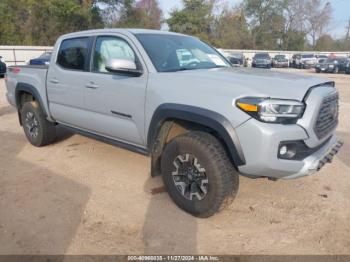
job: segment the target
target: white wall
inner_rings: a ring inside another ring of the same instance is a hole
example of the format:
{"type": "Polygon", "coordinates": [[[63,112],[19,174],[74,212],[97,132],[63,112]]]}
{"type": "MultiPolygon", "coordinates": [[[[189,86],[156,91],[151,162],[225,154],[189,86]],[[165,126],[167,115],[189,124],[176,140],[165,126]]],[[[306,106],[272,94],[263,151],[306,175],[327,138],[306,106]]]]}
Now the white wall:
{"type": "Polygon", "coordinates": [[[7,65],[22,65],[26,63],[29,59],[35,58],[39,56],[44,52],[50,50],[52,50],[52,47],[48,46],[1,46],[0,44],[0,56],[2,56],[7,65]]]}
{"type": "MultiPolygon", "coordinates": [[[[4,59],[7,65],[22,65],[26,63],[29,59],[35,58],[39,56],[44,52],[52,49],[54,47],[46,46],[0,46],[0,54],[4,59]]],[[[227,49],[219,49],[219,51],[226,55],[231,52],[236,53],[243,53],[246,58],[252,58],[256,52],[268,52],[272,58],[273,57],[278,54],[285,54],[289,58],[296,53],[305,53],[324,54],[328,55],[332,53],[338,56],[342,56],[346,57],[350,56],[350,51],[346,52],[317,52],[307,51],[303,52],[297,51],[285,51],[263,50],[249,50],[227,49]]]]}
{"type": "Polygon", "coordinates": [[[229,49],[217,49],[225,55],[227,55],[230,53],[243,53],[244,57],[252,59],[256,52],[257,53],[265,52],[269,53],[271,57],[273,57],[278,54],[284,54],[289,59],[296,53],[301,54],[299,53],[308,54],[315,54],[317,55],[322,54],[326,55],[335,54],[336,56],[343,57],[349,57],[350,55],[350,51],[344,52],[328,52],[308,51],[286,51],[266,50],[249,50],[229,49]]]}

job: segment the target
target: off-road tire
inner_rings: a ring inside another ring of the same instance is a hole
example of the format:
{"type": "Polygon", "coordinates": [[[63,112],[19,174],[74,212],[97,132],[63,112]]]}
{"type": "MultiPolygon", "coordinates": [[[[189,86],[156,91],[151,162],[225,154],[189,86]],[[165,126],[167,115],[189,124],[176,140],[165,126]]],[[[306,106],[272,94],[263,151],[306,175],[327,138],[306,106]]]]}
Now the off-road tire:
{"type": "Polygon", "coordinates": [[[51,144],[55,140],[56,134],[56,129],[55,124],[47,120],[42,109],[37,101],[32,101],[30,102],[26,102],[23,106],[21,110],[21,120],[23,127],[24,131],[29,142],[36,147],[40,147],[45,146],[51,144]],[[30,128],[27,126],[26,119],[28,113],[33,114],[36,120],[37,124],[37,136],[33,137],[30,133],[30,128]]]}
{"type": "Polygon", "coordinates": [[[161,168],[163,180],[166,188],[170,196],[179,207],[189,213],[197,217],[208,217],[223,209],[232,203],[237,193],[239,186],[239,175],[221,143],[213,136],[208,133],[199,131],[194,131],[176,137],[167,144],[163,152],[161,162],[161,168]],[[202,200],[194,199],[190,200],[184,197],[176,186],[173,177],[173,173],[176,168],[173,163],[178,156],[184,154],[190,154],[197,158],[201,166],[204,167],[208,182],[207,192],[205,196],[202,200]]]}

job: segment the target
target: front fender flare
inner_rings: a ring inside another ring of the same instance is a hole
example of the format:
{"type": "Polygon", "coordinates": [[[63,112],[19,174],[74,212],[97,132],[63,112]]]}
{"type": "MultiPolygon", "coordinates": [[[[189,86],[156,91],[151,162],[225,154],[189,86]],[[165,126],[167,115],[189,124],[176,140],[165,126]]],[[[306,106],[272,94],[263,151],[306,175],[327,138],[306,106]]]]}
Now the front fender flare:
{"type": "Polygon", "coordinates": [[[223,141],[231,158],[236,166],[245,165],[245,160],[241,146],[237,135],[232,125],[225,117],[218,113],[202,108],[179,104],[167,103],[159,106],[155,111],[151,120],[147,137],[147,146],[151,153],[152,147],[157,139],[158,133],[162,125],[165,121],[174,119],[188,121],[205,126],[216,132],[223,141]]]}

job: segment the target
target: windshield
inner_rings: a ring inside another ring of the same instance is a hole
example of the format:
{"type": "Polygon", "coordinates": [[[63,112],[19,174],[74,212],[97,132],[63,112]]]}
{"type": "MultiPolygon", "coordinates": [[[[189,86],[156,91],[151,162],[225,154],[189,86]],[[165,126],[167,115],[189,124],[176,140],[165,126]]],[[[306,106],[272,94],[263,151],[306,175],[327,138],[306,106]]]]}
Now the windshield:
{"type": "Polygon", "coordinates": [[[311,54],[307,54],[309,55],[302,55],[302,58],[312,58],[315,56],[311,54]]]}
{"type": "Polygon", "coordinates": [[[239,58],[239,59],[243,58],[243,54],[239,53],[230,53],[230,56],[234,58],[239,58]]]}
{"type": "Polygon", "coordinates": [[[269,59],[270,58],[268,54],[255,54],[254,58],[259,59],[269,59]]]}
{"type": "Polygon", "coordinates": [[[276,55],[274,58],[277,60],[279,60],[286,59],[285,55],[276,55]]]}
{"type": "Polygon", "coordinates": [[[51,52],[47,52],[45,53],[44,53],[38,58],[43,59],[50,59],[51,57],[52,52],[51,54],[51,52]]]}
{"type": "Polygon", "coordinates": [[[230,67],[230,65],[224,57],[213,48],[196,38],[188,36],[164,34],[135,34],[136,37],[140,42],[144,48],[158,72],[171,72],[183,70],[206,69],[222,67],[230,67]]]}

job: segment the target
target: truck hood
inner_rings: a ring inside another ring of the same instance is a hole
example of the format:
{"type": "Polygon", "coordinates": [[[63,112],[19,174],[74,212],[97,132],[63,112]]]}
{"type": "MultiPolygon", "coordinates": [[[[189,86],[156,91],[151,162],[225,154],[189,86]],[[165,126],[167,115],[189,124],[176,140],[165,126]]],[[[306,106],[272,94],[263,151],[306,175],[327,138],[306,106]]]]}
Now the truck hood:
{"type": "Polygon", "coordinates": [[[299,74],[285,73],[273,71],[265,69],[243,68],[236,67],[232,68],[221,68],[205,70],[192,70],[179,72],[185,78],[189,77],[188,81],[195,83],[194,79],[200,79],[206,83],[206,86],[210,85],[215,88],[235,89],[244,96],[257,96],[284,99],[290,99],[302,101],[308,90],[313,86],[331,82],[331,81],[326,78],[307,76],[299,74]]]}

